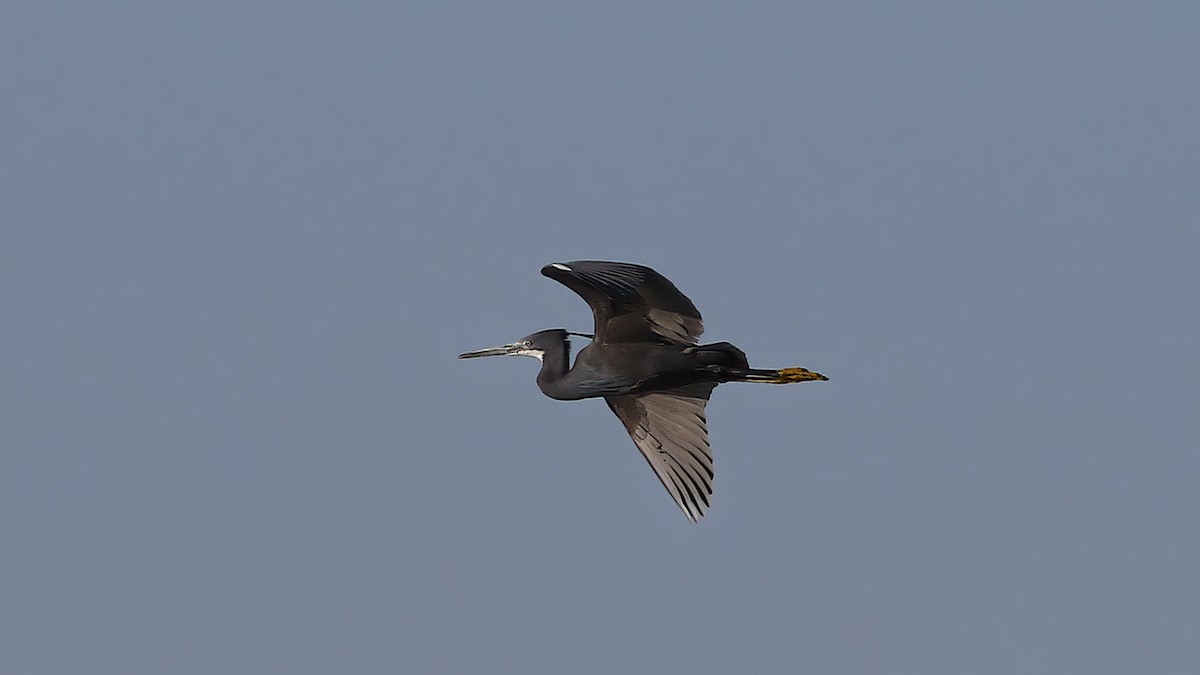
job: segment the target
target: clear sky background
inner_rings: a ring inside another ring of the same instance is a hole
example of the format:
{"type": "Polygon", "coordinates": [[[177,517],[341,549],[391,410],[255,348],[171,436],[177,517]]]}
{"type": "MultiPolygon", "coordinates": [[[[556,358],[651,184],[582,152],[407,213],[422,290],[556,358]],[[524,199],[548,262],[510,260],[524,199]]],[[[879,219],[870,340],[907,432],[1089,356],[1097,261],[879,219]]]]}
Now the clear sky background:
{"type": "Polygon", "coordinates": [[[0,669],[14,674],[371,673],[1200,673],[1200,11],[1194,3],[573,3],[52,3],[14,0],[0,12],[0,669]],[[545,327],[592,328],[586,305],[537,271],[543,263],[584,258],[642,261],[669,276],[704,312],[709,339],[734,341],[760,366],[809,366],[832,381],[786,387],[723,385],[708,408],[717,472],[714,508],[699,526],[685,521],[603,402],[558,403],[540,395],[529,359],[456,361],[458,351],[500,344],[545,327]]]}

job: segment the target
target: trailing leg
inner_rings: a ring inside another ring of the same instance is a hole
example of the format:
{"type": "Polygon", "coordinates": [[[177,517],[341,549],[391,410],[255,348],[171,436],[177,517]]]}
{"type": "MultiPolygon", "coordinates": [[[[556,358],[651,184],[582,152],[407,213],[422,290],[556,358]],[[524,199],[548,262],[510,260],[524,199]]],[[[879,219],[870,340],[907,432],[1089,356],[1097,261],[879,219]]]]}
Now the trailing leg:
{"type": "Polygon", "coordinates": [[[827,377],[819,373],[808,370],[804,368],[795,367],[791,368],[776,369],[722,368],[718,371],[722,377],[722,381],[731,382],[747,382],[785,384],[809,381],[827,381],[827,377]]]}

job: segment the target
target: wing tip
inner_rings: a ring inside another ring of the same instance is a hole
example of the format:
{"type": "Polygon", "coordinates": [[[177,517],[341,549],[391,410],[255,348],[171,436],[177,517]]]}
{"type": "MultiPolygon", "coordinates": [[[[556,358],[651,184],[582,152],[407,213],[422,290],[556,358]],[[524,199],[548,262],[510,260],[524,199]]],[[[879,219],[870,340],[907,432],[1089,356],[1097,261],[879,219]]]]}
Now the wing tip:
{"type": "Polygon", "coordinates": [[[573,272],[572,268],[566,264],[557,262],[545,264],[541,269],[541,273],[545,276],[552,278],[554,278],[555,273],[568,272],[573,272]]]}

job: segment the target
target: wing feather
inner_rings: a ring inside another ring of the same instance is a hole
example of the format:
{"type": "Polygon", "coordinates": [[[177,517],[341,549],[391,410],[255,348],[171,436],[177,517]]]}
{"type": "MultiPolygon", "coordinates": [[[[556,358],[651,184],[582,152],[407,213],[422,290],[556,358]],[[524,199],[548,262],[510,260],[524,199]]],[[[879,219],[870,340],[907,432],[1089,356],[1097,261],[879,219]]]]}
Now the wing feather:
{"type": "Polygon", "coordinates": [[[555,263],[542,267],[542,274],[565,285],[583,298],[593,310],[595,339],[599,343],[661,341],[679,344],[694,344],[703,332],[702,317],[692,302],[667,279],[649,267],[628,263],[597,261],[574,261],[567,263],[555,263]]]}
{"type": "Polygon", "coordinates": [[[673,499],[690,520],[697,523],[709,506],[712,493],[713,459],[706,426],[705,406],[715,384],[701,383],[666,391],[606,397],[608,405],[623,423],[638,448],[673,499]]]}

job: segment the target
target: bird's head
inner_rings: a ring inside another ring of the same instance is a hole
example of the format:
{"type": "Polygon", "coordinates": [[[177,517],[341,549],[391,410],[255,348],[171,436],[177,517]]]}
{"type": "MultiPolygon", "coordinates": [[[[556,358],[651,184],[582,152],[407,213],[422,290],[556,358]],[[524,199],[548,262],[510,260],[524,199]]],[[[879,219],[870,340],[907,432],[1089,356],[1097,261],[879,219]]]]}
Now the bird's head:
{"type": "Polygon", "coordinates": [[[568,345],[569,335],[586,335],[578,333],[571,333],[563,329],[547,329],[530,334],[513,343],[490,348],[467,352],[460,354],[458,358],[462,359],[488,356],[515,355],[534,357],[541,361],[546,353],[553,350],[562,350],[568,345]]]}

